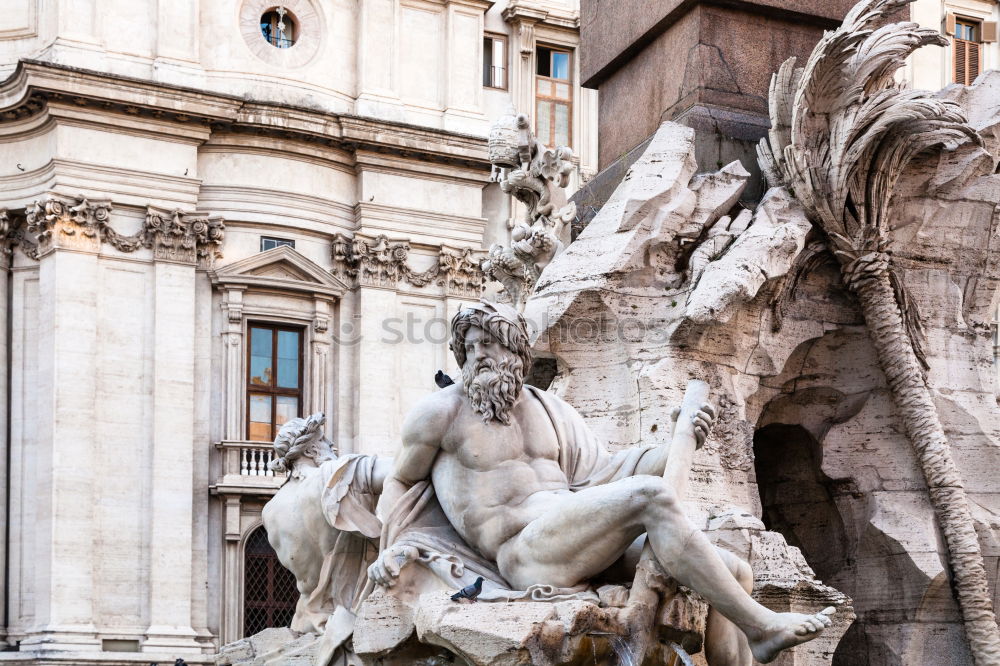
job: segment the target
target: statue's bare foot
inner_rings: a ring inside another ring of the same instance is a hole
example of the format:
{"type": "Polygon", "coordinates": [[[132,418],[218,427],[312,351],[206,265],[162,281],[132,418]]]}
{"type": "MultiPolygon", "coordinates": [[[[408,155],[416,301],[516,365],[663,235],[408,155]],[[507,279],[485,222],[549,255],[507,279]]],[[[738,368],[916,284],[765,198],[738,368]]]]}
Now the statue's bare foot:
{"type": "Polygon", "coordinates": [[[835,611],[835,607],[829,607],[813,615],[807,615],[796,613],[778,613],[773,624],[763,630],[760,636],[754,640],[750,640],[750,645],[754,658],[761,663],[768,663],[774,660],[779,654],[783,650],[811,640],[819,636],[825,628],[830,626],[832,622],[830,617],[835,611]]]}

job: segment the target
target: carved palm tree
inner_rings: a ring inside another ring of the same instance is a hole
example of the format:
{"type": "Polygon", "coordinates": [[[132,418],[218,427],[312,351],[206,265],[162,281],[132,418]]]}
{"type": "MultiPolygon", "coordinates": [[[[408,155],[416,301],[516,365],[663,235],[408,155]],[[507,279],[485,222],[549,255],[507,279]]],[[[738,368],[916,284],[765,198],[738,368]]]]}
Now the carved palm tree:
{"type": "Polygon", "coordinates": [[[979,666],[1000,664],[1000,636],[988,591],[988,579],[964,488],[927,385],[919,321],[891,262],[887,232],[894,187],[911,160],[922,152],[934,149],[952,150],[965,141],[982,143],[957,104],[932,97],[928,92],[908,90],[895,82],[894,75],[908,55],[923,45],[948,43],[936,32],[908,22],[875,27],[914,0],[863,0],[850,12],[839,29],[824,35],[803,69],[793,59],[785,63],[772,79],[770,95],[771,131],[758,148],[759,161],[770,183],[789,187],[827,237],[829,246],[840,262],[845,284],[857,295],[871,337],[907,435],[913,445],[928,486],[930,499],[946,541],[956,591],[973,657],[979,666]]]}

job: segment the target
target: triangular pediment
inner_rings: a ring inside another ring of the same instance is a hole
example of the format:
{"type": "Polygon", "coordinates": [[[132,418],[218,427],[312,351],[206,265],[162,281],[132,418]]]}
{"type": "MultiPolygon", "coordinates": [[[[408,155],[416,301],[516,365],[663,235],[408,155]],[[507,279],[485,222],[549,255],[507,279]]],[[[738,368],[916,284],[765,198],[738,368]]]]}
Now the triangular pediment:
{"type": "Polygon", "coordinates": [[[245,274],[263,277],[270,277],[288,279],[309,282],[316,282],[311,276],[299,270],[293,265],[288,262],[281,262],[267,265],[250,271],[245,274]]]}
{"type": "Polygon", "coordinates": [[[339,296],[349,289],[347,285],[328,271],[289,246],[280,246],[219,268],[211,273],[213,284],[222,285],[240,284],[249,287],[255,286],[267,288],[301,291],[339,296]]]}

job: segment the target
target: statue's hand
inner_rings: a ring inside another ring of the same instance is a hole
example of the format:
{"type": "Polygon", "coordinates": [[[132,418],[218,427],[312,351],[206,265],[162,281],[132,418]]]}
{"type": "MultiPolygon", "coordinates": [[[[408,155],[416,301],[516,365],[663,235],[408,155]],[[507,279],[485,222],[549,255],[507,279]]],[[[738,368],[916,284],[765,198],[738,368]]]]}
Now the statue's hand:
{"type": "MultiPolygon", "coordinates": [[[[716,416],[714,407],[710,404],[704,403],[696,414],[691,417],[691,425],[694,431],[696,442],[696,448],[699,449],[703,446],[713,425],[716,416]]],[[[675,407],[671,412],[671,419],[674,423],[674,429],[676,432],[677,420],[680,414],[680,407],[675,407]]]]}
{"type": "Polygon", "coordinates": [[[373,582],[384,587],[393,587],[403,566],[409,562],[417,559],[419,555],[417,548],[410,546],[392,546],[381,553],[379,557],[368,567],[368,576],[373,582]]]}

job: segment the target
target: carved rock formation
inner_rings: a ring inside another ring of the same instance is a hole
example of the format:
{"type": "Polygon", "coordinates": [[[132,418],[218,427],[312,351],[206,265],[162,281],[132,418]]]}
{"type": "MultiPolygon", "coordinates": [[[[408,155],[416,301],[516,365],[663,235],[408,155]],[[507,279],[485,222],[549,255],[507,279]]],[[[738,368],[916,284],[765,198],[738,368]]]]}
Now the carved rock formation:
{"type": "Polygon", "coordinates": [[[921,46],[949,44],[938,32],[905,22],[876,27],[891,14],[913,0],[865,0],[850,12],[839,29],[824,36],[803,68],[796,70],[794,58],[784,64],[771,83],[772,132],[760,145],[761,164],[771,184],[788,184],[826,236],[828,245],[841,264],[845,284],[856,294],[906,433],[915,450],[944,536],[968,639],[977,664],[1000,664],[1000,634],[988,589],[988,578],[962,477],[954,459],[924,371],[928,367],[920,315],[892,255],[890,228],[901,212],[894,204],[897,184],[916,157],[931,150],[954,151],[965,144],[971,147],[960,181],[989,174],[993,163],[959,103],[922,91],[903,90],[892,78],[909,54],[921,46]]]}

